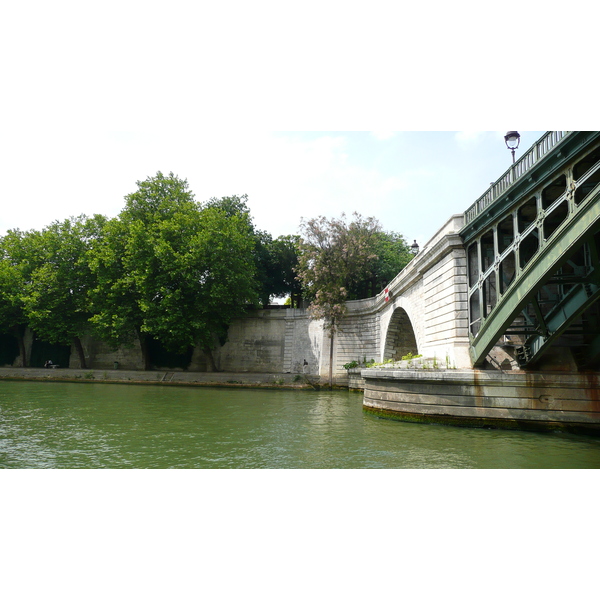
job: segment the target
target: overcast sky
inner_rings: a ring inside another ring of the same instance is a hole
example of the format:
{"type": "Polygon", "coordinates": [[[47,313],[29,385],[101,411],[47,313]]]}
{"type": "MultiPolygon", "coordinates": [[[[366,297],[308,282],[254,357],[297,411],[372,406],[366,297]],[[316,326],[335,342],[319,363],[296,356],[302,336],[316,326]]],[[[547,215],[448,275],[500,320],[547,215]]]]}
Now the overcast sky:
{"type": "MultiPolygon", "coordinates": [[[[453,14],[444,3],[436,4],[439,19],[430,19],[426,35],[400,24],[391,2],[372,2],[367,13],[358,6],[328,2],[305,2],[302,11],[282,8],[279,2],[224,2],[208,7],[196,2],[106,2],[96,5],[60,1],[13,3],[3,9],[0,43],[3,58],[0,115],[1,235],[10,228],[37,229],[76,214],[116,216],[124,205],[124,196],[136,190],[136,182],[161,171],[186,178],[198,201],[234,194],[247,194],[256,226],[276,235],[297,233],[301,218],[357,213],[378,218],[385,229],[423,243],[453,214],[465,211],[511,164],[502,136],[509,129],[521,130],[523,151],[547,129],[567,129],[552,110],[556,98],[546,95],[545,102],[533,102],[525,89],[544,77],[543,67],[511,84],[505,77],[504,19],[497,18],[493,29],[471,31],[468,40],[447,27],[453,14]],[[434,36],[439,43],[448,42],[443,51],[431,43],[434,36]],[[519,96],[507,93],[520,88],[519,96]]],[[[401,18],[412,23],[429,16],[429,9],[412,7],[401,18]]],[[[592,100],[586,96],[578,100],[581,115],[592,100]]]]}
{"type": "MultiPolygon", "coordinates": [[[[41,228],[53,221],[74,215],[99,213],[114,217],[123,208],[124,196],[136,190],[136,182],[160,171],[186,178],[198,201],[205,201],[212,197],[247,194],[256,226],[276,236],[296,233],[302,217],[351,215],[353,211],[378,218],[385,230],[400,232],[410,241],[416,238],[421,245],[453,214],[465,211],[510,164],[511,158],[503,139],[504,132],[366,132],[307,133],[229,132],[166,133],[99,131],[65,132],[57,137],[39,137],[34,144],[15,135],[2,159],[2,165],[9,176],[5,178],[2,193],[7,202],[0,216],[1,228],[41,228]]],[[[522,132],[524,147],[532,143],[544,132],[522,132]]]]}

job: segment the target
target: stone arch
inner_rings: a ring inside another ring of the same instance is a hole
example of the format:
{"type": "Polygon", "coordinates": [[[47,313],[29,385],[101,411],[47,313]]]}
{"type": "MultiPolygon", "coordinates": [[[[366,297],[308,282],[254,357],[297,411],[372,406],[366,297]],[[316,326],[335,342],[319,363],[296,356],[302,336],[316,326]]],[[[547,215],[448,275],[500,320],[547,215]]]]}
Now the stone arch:
{"type": "Polygon", "coordinates": [[[401,357],[409,353],[418,354],[417,343],[413,327],[408,314],[403,308],[398,307],[394,311],[389,324],[386,335],[383,360],[393,359],[394,360],[401,360],[401,357]]]}

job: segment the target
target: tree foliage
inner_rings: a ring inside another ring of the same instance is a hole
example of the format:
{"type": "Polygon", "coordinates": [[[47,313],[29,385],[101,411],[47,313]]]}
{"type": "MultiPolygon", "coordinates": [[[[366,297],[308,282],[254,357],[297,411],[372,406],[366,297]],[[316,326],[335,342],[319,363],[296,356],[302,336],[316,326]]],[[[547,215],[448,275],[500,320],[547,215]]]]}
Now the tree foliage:
{"type": "Polygon", "coordinates": [[[313,313],[330,320],[325,311],[331,311],[339,317],[343,314],[345,301],[375,296],[409,263],[413,256],[402,235],[392,232],[384,232],[377,220],[354,213],[352,222],[347,223],[344,214],[340,219],[320,217],[302,222],[301,229],[303,236],[297,245],[300,253],[297,271],[304,295],[310,300],[313,313]]]}
{"type": "Polygon", "coordinates": [[[27,362],[23,337],[24,329],[27,322],[23,299],[26,295],[26,287],[30,277],[31,266],[28,260],[27,245],[27,234],[18,230],[10,230],[0,241],[0,331],[7,331],[12,333],[17,341],[22,366],[27,366],[27,362]]]}
{"type": "Polygon", "coordinates": [[[373,266],[378,257],[375,253],[376,236],[381,232],[381,227],[375,218],[364,218],[357,213],[353,213],[354,220],[347,224],[345,217],[328,219],[322,216],[301,222],[302,239],[299,244],[300,255],[298,269],[298,276],[303,286],[305,295],[311,300],[309,308],[315,318],[325,318],[327,329],[334,333],[346,311],[346,302],[350,297],[350,293],[358,288],[364,280],[371,277],[373,266]]]}
{"type": "Polygon", "coordinates": [[[254,227],[246,195],[212,198],[203,204],[196,201],[185,179],[160,173],[138,182],[135,191],[125,197],[125,206],[116,218],[78,216],[53,223],[41,231],[10,230],[0,241],[0,332],[12,332],[18,341],[23,366],[26,362],[23,333],[28,324],[40,340],[53,344],[75,344],[82,367],[87,368],[80,337],[91,332],[116,347],[139,341],[145,367],[150,368],[149,344],[180,356],[199,344],[214,366],[211,350],[225,339],[231,320],[242,315],[249,306],[268,305],[272,298],[291,297],[291,305],[296,307],[302,294],[309,299],[313,316],[323,318],[332,338],[343,317],[347,300],[374,295],[409,261],[411,255],[401,235],[383,232],[377,220],[354,214],[353,220],[316,218],[301,223],[302,236],[273,236],[254,227]]]}
{"type": "Polygon", "coordinates": [[[296,272],[298,264],[298,248],[299,236],[281,236],[274,239],[267,232],[257,231],[255,235],[256,243],[257,274],[260,286],[260,298],[263,306],[267,306],[272,298],[282,298],[289,295],[293,304],[297,306],[301,292],[301,286],[296,276],[296,272]]]}
{"type": "Polygon", "coordinates": [[[373,218],[365,218],[354,212],[354,220],[347,225],[344,214],[339,220],[334,218],[329,220],[322,216],[302,222],[301,229],[303,236],[299,244],[300,253],[298,271],[298,276],[303,285],[306,295],[312,299],[308,309],[314,318],[324,319],[324,327],[330,332],[329,385],[333,384],[333,359],[334,337],[346,312],[346,304],[349,289],[370,273],[369,267],[377,258],[373,251],[373,241],[375,236],[381,229],[379,223],[373,218]]]}
{"type": "Polygon", "coordinates": [[[31,236],[35,243],[30,245],[31,261],[35,266],[31,271],[27,292],[23,299],[26,317],[30,326],[41,340],[54,344],[75,344],[82,368],[87,368],[80,337],[89,331],[89,320],[91,312],[88,294],[94,285],[94,278],[88,262],[88,254],[93,245],[102,235],[105,218],[98,214],[90,218],[83,216],[55,222],[41,231],[39,235],[31,236]]]}
{"type": "Polygon", "coordinates": [[[375,296],[409,263],[413,256],[407,243],[402,235],[394,232],[378,231],[373,238],[373,252],[376,257],[369,267],[369,274],[349,287],[348,300],[365,298],[375,296]]]}
{"type": "Polygon", "coordinates": [[[212,198],[203,206],[206,208],[215,207],[224,211],[228,217],[236,216],[246,218],[249,227],[250,233],[254,240],[254,247],[252,251],[258,283],[258,294],[261,306],[266,307],[273,298],[281,298],[289,295],[293,297],[297,305],[301,290],[295,272],[298,262],[297,244],[298,236],[281,236],[275,240],[268,232],[256,228],[251,218],[247,195],[218,198],[212,198]]]}
{"type": "Polygon", "coordinates": [[[166,177],[160,173],[138,184],[138,190],[126,197],[126,206],[118,217],[107,224],[106,234],[96,251],[92,264],[97,277],[97,286],[92,294],[95,314],[91,319],[102,336],[116,345],[129,341],[134,331],[140,342],[146,368],[150,367],[147,349],[147,336],[151,336],[172,352],[185,352],[190,346],[201,345],[208,353],[225,334],[232,318],[242,315],[247,305],[257,301],[255,266],[252,259],[254,242],[248,213],[230,211],[213,201],[203,207],[195,201],[185,182],[171,173],[166,177]]]}
{"type": "Polygon", "coordinates": [[[298,307],[302,292],[302,287],[296,275],[299,265],[299,253],[298,249],[301,238],[297,235],[280,236],[272,241],[270,248],[272,271],[272,295],[279,298],[289,295],[291,299],[291,306],[298,307]]]}
{"type": "Polygon", "coordinates": [[[363,298],[374,295],[405,266],[410,259],[410,254],[402,236],[383,232],[378,221],[372,217],[365,218],[354,212],[352,221],[348,223],[343,213],[340,219],[328,219],[322,216],[301,223],[302,238],[298,245],[300,254],[297,271],[305,296],[310,299],[309,310],[314,318],[324,319],[324,326],[330,333],[330,386],[332,382],[333,340],[347,309],[346,304],[347,300],[363,298]]]}

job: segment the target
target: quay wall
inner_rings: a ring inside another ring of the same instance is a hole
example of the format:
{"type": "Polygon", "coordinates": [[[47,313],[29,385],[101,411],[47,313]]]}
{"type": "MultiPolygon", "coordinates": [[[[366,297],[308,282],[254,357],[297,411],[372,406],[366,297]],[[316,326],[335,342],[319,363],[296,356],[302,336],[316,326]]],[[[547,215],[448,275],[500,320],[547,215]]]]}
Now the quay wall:
{"type": "MultiPolygon", "coordinates": [[[[283,374],[290,373],[316,375],[320,374],[324,333],[321,321],[312,321],[305,309],[272,308],[250,311],[245,317],[234,319],[231,323],[225,343],[212,352],[218,371],[234,373],[264,373],[283,374]]],[[[112,369],[116,361],[121,369],[142,370],[143,366],[140,347],[137,341],[130,347],[121,347],[115,350],[102,341],[86,336],[82,341],[88,367],[94,369],[112,369]]],[[[186,370],[192,372],[210,372],[211,368],[207,355],[197,346],[193,351],[190,363],[186,370]]],[[[69,368],[81,368],[77,352],[72,347],[69,368]]],[[[157,366],[155,370],[180,371],[184,369],[157,366]]]]}
{"type": "MultiPolygon", "coordinates": [[[[458,233],[463,224],[463,215],[453,215],[405,268],[376,297],[347,302],[347,312],[334,339],[332,371],[335,385],[348,385],[348,373],[344,366],[355,361],[359,364],[397,360],[409,353],[445,360],[457,367],[471,367],[466,322],[466,296],[467,292],[465,252],[458,233]]],[[[311,320],[307,310],[274,306],[267,309],[253,310],[231,323],[226,340],[212,352],[216,370],[224,372],[248,372],[282,374],[304,374],[328,381],[331,340],[322,320],[311,320]]],[[[113,369],[117,362],[119,368],[129,370],[144,370],[139,341],[115,350],[100,340],[85,335],[82,341],[87,369],[113,369]]],[[[209,358],[200,348],[194,348],[188,367],[177,368],[155,365],[155,370],[202,372],[210,372],[212,368],[209,358]]],[[[68,360],[63,358],[60,366],[75,369],[83,367],[73,346],[68,360]]],[[[25,341],[30,365],[35,335],[28,331],[25,341]]],[[[9,367],[21,366],[18,357],[9,367]]],[[[37,364],[41,360],[37,351],[37,364]]]]}
{"type": "Polygon", "coordinates": [[[365,385],[363,405],[366,411],[401,420],[419,422],[434,422],[453,425],[532,430],[561,430],[587,434],[600,435],[600,373],[506,372],[468,369],[442,371],[418,370],[368,369],[360,371],[365,385]]]}

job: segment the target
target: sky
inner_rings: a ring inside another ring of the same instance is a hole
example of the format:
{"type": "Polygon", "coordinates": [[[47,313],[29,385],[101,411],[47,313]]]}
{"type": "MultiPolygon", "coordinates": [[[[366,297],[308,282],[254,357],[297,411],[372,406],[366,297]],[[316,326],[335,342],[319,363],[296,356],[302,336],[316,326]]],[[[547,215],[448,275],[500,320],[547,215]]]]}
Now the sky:
{"type": "MultiPolygon", "coordinates": [[[[162,171],[187,179],[197,201],[203,202],[213,197],[248,194],[248,202],[256,227],[277,236],[297,233],[301,220],[319,216],[339,217],[343,211],[349,218],[354,212],[377,218],[385,230],[398,232],[422,245],[453,214],[463,212],[510,166],[511,156],[504,143],[503,132],[248,132],[216,133],[209,131],[196,137],[183,132],[167,134],[107,131],[81,134],[74,133],[41,140],[32,148],[27,140],[12,139],[9,152],[3,154],[1,164],[10,176],[5,178],[2,194],[6,200],[0,218],[1,230],[39,228],[74,215],[98,213],[113,217],[124,207],[124,196],[136,190],[136,182],[162,171]]],[[[544,132],[521,132],[524,146],[532,143],[544,132]]]]}
{"type": "MultiPolygon", "coordinates": [[[[274,2],[222,2],[215,6],[176,0],[170,3],[109,0],[101,5],[61,0],[51,3],[35,1],[6,5],[0,27],[1,74],[0,117],[0,236],[10,229],[38,229],[69,216],[99,213],[114,218],[124,206],[124,196],[136,190],[136,183],[161,171],[186,179],[197,200],[246,193],[256,227],[277,236],[297,233],[302,218],[358,213],[377,218],[385,230],[398,232],[422,245],[454,214],[463,212],[509,167],[511,158],[502,138],[508,129],[521,131],[524,151],[547,129],[574,128],[575,122],[557,118],[554,95],[533,103],[526,88],[536,89],[546,74],[543,65],[521,79],[521,98],[502,91],[507,54],[501,41],[507,17],[498,18],[494,26],[472,30],[470,39],[455,35],[447,25],[453,13],[444,3],[436,3],[439,19],[428,19],[427,36],[390,20],[392,3],[374,1],[367,11],[353,3],[307,2],[301,12],[274,2]]],[[[428,8],[409,8],[403,17],[417,23],[429,16],[428,8]]],[[[578,115],[594,104],[586,95],[579,99],[578,115]]],[[[519,4],[522,19],[533,18],[523,3],[519,4]]],[[[563,61],[563,54],[548,49],[548,57],[563,61]]],[[[575,77],[580,63],[570,66],[575,77]]]]}
{"type": "MultiPolygon", "coordinates": [[[[529,0],[508,0],[502,4],[433,0],[428,2],[307,0],[300,4],[278,1],[105,0],[101,2],[27,0],[1,3],[0,18],[0,236],[8,229],[37,229],[76,214],[117,216],[137,182],[162,171],[187,179],[197,200],[246,193],[256,226],[276,236],[297,233],[301,218],[357,213],[378,218],[382,226],[422,245],[453,214],[464,212],[511,164],[502,136],[508,129],[521,131],[523,152],[546,130],[598,129],[598,112],[593,73],[597,71],[597,31],[587,0],[571,0],[567,5],[529,0]]],[[[46,511],[38,514],[28,501],[40,497],[39,474],[10,486],[28,500],[15,518],[14,540],[37,540],[46,533],[52,553],[44,555],[46,582],[63,571],[48,558],[76,560],[72,573],[82,572],[82,580],[70,578],[89,593],[90,564],[105,564],[121,531],[130,532],[131,516],[145,506],[143,528],[167,548],[186,548],[191,536],[181,540],[163,518],[176,495],[194,500],[193,518],[204,516],[200,544],[243,537],[276,541],[277,553],[256,551],[257,563],[241,579],[241,596],[270,563],[269,577],[281,573],[273,594],[260,583],[264,598],[295,597],[289,583],[298,571],[322,573],[311,559],[315,541],[326,535],[326,574],[343,574],[318,587],[331,597],[346,579],[354,589],[373,596],[374,580],[368,568],[356,583],[355,557],[365,550],[400,554],[430,587],[430,562],[409,562],[412,555],[432,539],[424,524],[431,523],[444,534],[432,516],[439,504],[439,489],[445,489],[444,507],[457,523],[489,520],[489,494],[513,489],[522,497],[531,474],[477,474],[477,478],[432,479],[414,472],[410,481],[391,473],[340,474],[329,489],[332,473],[294,473],[293,485],[262,472],[260,488],[222,474],[202,488],[200,474],[186,472],[184,480],[146,479],[149,488],[126,488],[92,477],[82,486],[80,473],[62,475],[60,488],[43,486],[46,511]],[[406,508],[415,518],[396,523],[388,518],[376,537],[372,526],[354,527],[361,507],[380,506],[383,497],[396,513],[406,508]],[[232,516],[205,502],[224,482],[233,499],[250,488],[235,513],[253,517],[236,521],[236,532],[225,528],[232,516]],[[77,527],[99,514],[110,516],[105,545],[64,528],[72,520],[77,527]],[[311,533],[308,545],[282,545],[274,530],[289,522],[290,513],[311,533]],[[275,504],[269,491],[279,490],[275,504]]],[[[488,569],[506,554],[496,535],[475,540],[482,551],[473,557],[471,536],[450,535],[437,594],[461,566],[462,555],[469,554],[477,593],[495,574],[488,569]]],[[[166,571],[155,556],[125,565],[129,573],[154,585],[157,572],[175,575],[163,581],[169,592],[184,572],[197,574],[195,549],[166,571]]],[[[538,510],[536,524],[515,504],[501,500],[502,519],[526,528],[541,544],[527,555],[547,556],[546,521],[554,515],[538,510]]],[[[230,563],[218,557],[208,566],[231,582],[230,563]]],[[[22,596],[22,583],[30,574],[30,560],[14,579],[22,596]]],[[[557,474],[552,472],[547,489],[555,493],[557,474]]],[[[132,561],[138,555],[127,539],[132,561]]]]}

